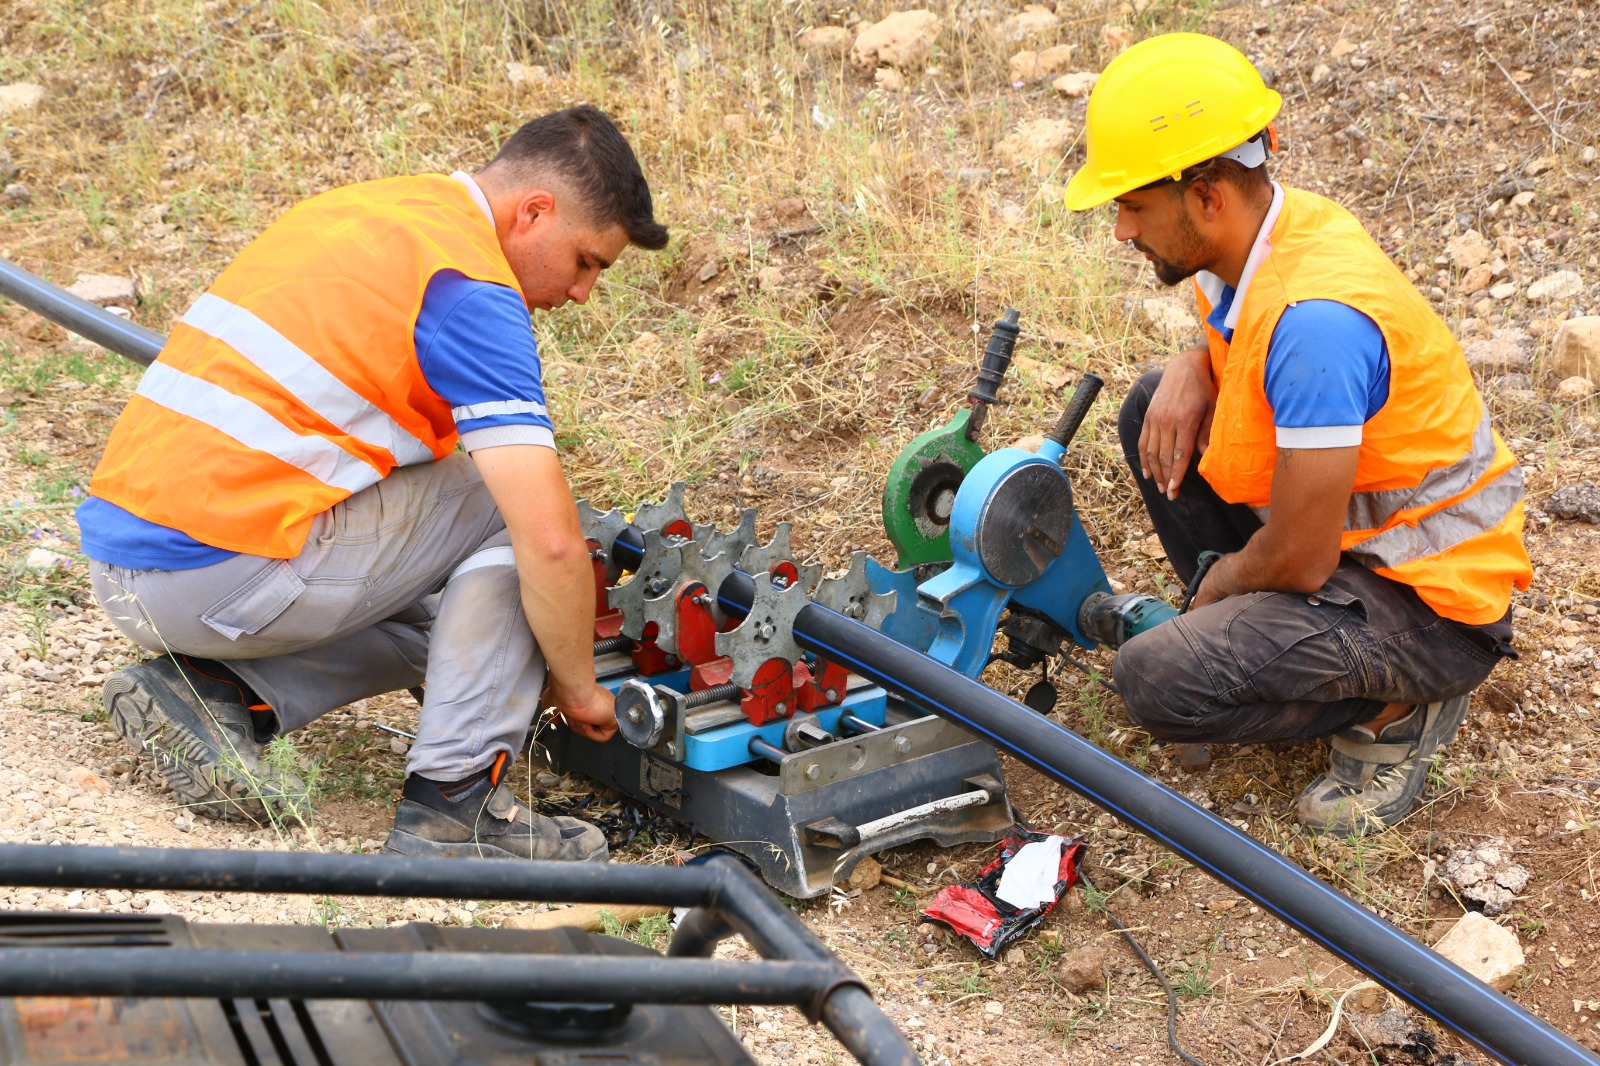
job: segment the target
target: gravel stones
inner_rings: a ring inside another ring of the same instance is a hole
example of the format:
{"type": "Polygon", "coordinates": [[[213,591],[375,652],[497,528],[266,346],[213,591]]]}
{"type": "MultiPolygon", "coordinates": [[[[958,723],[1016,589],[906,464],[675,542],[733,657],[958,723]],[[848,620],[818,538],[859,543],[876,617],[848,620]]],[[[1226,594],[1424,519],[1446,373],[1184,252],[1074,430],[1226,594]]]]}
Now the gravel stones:
{"type": "Polygon", "coordinates": [[[1525,868],[1513,862],[1507,848],[1500,841],[1489,841],[1475,847],[1454,852],[1444,862],[1441,875],[1464,900],[1481,905],[1483,913],[1492,915],[1501,913],[1510,907],[1529,881],[1529,873],[1525,868]]]}
{"type": "Polygon", "coordinates": [[[1522,329],[1510,328],[1493,331],[1490,338],[1477,341],[1465,347],[1464,351],[1469,367],[1481,374],[1492,375],[1526,370],[1530,367],[1532,338],[1522,329]]]}
{"type": "Polygon", "coordinates": [[[995,148],[996,159],[1004,165],[1014,167],[1025,167],[1060,160],[1076,131],[1070,121],[1054,119],[1039,119],[1022,123],[1015,132],[1000,141],[995,148]]]}
{"type": "Polygon", "coordinates": [[[38,84],[27,82],[18,82],[0,86],[0,115],[30,110],[39,104],[46,97],[45,89],[38,84]]]}
{"type": "Polygon", "coordinates": [[[133,307],[137,298],[137,285],[133,278],[114,275],[92,274],[80,274],[67,291],[91,303],[104,307],[116,306],[133,307]]]}
{"type": "Polygon", "coordinates": [[[1499,991],[1507,991],[1517,982],[1525,965],[1525,955],[1514,932],[1475,912],[1468,912],[1433,945],[1434,950],[1499,991]]]}

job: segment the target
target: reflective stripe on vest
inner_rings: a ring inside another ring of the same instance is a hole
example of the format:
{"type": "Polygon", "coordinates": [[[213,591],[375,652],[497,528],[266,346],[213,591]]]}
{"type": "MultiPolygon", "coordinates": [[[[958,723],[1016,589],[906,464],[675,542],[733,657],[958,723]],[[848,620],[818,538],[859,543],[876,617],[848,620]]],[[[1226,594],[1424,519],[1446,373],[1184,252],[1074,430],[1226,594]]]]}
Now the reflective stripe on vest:
{"type": "Polygon", "coordinates": [[[1415,525],[1403,524],[1376,534],[1346,550],[1353,559],[1372,569],[1393,569],[1459,545],[1480,534],[1495,528],[1509,516],[1523,498],[1524,475],[1520,466],[1513,466],[1456,506],[1426,515],[1415,525]]]}
{"type": "Polygon", "coordinates": [[[379,481],[379,471],[324,438],[296,433],[252,402],[232,394],[222,387],[156,362],[148,367],[135,393],[151,402],[205,424],[248,447],[264,452],[306,473],[325,484],[353,493],[379,481]]]}
{"type": "MultiPolygon", "coordinates": [[[[1499,525],[1522,498],[1524,477],[1520,466],[1513,466],[1449,509],[1424,514],[1418,521],[1379,532],[1345,549],[1355,560],[1370,568],[1394,568],[1443,551],[1499,525]]],[[[1488,412],[1485,408],[1468,453],[1455,463],[1429,471],[1418,485],[1411,488],[1353,493],[1344,522],[1345,531],[1379,530],[1401,511],[1423,509],[1441,505],[1467,492],[1488,474],[1498,453],[1488,412]]],[[[1270,507],[1252,508],[1264,523],[1270,511],[1270,507]]]]}
{"type": "MultiPolygon", "coordinates": [[[[254,313],[209,292],[202,295],[180,321],[227,345],[284,387],[294,399],[351,436],[371,446],[387,450],[401,467],[433,461],[434,456],[426,444],[400,426],[394,419],[353,390],[254,313]]],[[[184,412],[248,444],[300,466],[274,450],[243,439],[204,412],[184,412]]],[[[376,472],[366,485],[377,481],[376,472]]]]}

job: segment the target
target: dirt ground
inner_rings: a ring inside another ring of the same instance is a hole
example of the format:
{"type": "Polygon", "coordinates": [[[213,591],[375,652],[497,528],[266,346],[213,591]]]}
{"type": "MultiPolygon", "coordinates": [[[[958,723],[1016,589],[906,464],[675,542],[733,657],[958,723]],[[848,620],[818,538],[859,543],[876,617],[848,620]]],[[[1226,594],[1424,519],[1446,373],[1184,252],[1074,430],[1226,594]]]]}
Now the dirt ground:
{"type": "MultiPolygon", "coordinates": [[[[1528,542],[1538,577],[1514,602],[1518,652],[1480,690],[1461,736],[1434,768],[1422,808],[1398,828],[1358,840],[1313,838],[1293,824],[1294,797],[1325,764],[1325,745],[1216,749],[1210,768],[1192,775],[1129,726],[1118,701],[1078,671],[1063,671],[1054,717],[1239,826],[1425,943],[1482,903],[1449,876],[1456,853],[1490,844],[1528,879],[1489,915],[1518,938],[1527,961],[1509,996],[1590,1048],[1600,1050],[1600,775],[1594,734],[1600,723],[1600,524],[1556,515],[1551,495],[1597,476],[1600,422],[1593,391],[1557,381],[1549,354],[1562,320],[1600,313],[1600,23],[1587,0],[1363,3],[1257,0],[1184,9],[1184,23],[1241,44],[1285,96],[1279,177],[1348,205],[1437,306],[1467,350],[1498,427],[1527,470],[1528,542]],[[1454,252],[1473,230],[1501,263],[1477,290],[1454,252]],[[1567,270],[1577,287],[1541,299],[1529,286],[1567,270]]],[[[628,282],[648,312],[618,328],[620,352],[692,351],[697,369],[628,375],[572,356],[572,333],[551,348],[547,383],[574,433],[560,438],[580,494],[623,507],[688,477],[692,516],[726,524],[739,506],[760,507],[762,531],[792,519],[797,547],[837,567],[853,547],[890,557],[873,509],[890,461],[907,438],[953,413],[975,366],[976,328],[1034,293],[993,270],[964,287],[890,274],[873,281],[841,265],[832,231],[853,226],[846,194],[819,185],[773,192],[735,216],[696,217],[682,198],[662,201],[680,236],[659,274],[628,282]],[[762,390],[731,385],[768,353],[769,315],[785,318],[810,371],[783,380],[785,413],[769,413],[762,390]],[[675,392],[723,378],[723,389],[685,403],[708,412],[707,432],[685,442],[654,421],[675,392]],[[658,433],[636,461],[622,437],[658,433]]],[[[1062,786],[1007,760],[1012,803],[1034,828],[1086,837],[1092,900],[1075,889],[1034,934],[993,963],[917,914],[937,887],[975,876],[994,848],[909,846],[878,856],[892,881],[796,905],[807,923],[859,972],[930,1063],[1169,1062],[1163,992],[1100,912],[1101,895],[1180,990],[1179,1039],[1202,1063],[1269,1066],[1309,1048],[1328,1025],[1337,999],[1364,975],[1062,786]]],[[[106,675],[135,656],[90,596],[72,513],[112,421],[136,380],[131,368],[0,302],[0,495],[7,602],[0,605],[0,840],[372,852],[382,843],[402,773],[404,743],[378,726],[410,727],[415,707],[404,693],[334,711],[294,740],[321,791],[312,827],[278,830],[214,823],[180,810],[106,724],[98,693],[106,675]]],[[[1109,384],[1071,469],[1080,512],[1113,581],[1130,590],[1175,587],[1109,443],[1112,411],[1139,372],[1171,347],[1143,304],[1162,293],[1097,214],[1082,229],[1086,254],[1107,264],[1118,293],[1094,329],[1030,325],[1019,348],[1019,402],[996,418],[996,435],[1041,432],[1062,382],[1087,368],[1109,384]]],[[[238,234],[116,203],[98,215],[73,191],[73,169],[41,146],[51,136],[48,96],[37,114],[0,112],[0,166],[13,159],[30,198],[0,203],[0,255],[65,282],[82,271],[139,277],[138,320],[164,331],[240,242],[238,234]]],[[[1082,160],[1074,140],[1060,169],[1005,166],[993,153],[1008,124],[1054,117],[1081,129],[1085,101],[1005,77],[1004,57],[974,74],[950,59],[919,71],[893,105],[905,129],[965,123],[957,140],[929,136],[901,174],[908,189],[937,178],[969,212],[973,243],[1010,231],[1007,211],[1048,212],[1039,194],[1082,160]]],[[[0,890],[3,907],[168,911],[212,921],[495,923],[518,908],[451,900],[373,901],[0,890]]],[[[122,78],[136,107],[165,108],[151,70],[54,70],[46,20],[95,22],[91,12],[0,0],[0,83],[33,79],[64,100],[122,78]]],[[[1487,1062],[1486,1057],[1396,999],[1361,991],[1316,1062],[1487,1062]]],[[[536,803],[602,817],[624,862],[664,862],[707,842],[638,818],[618,797],[528,769],[522,784],[536,803]]],[[[763,1062],[842,1062],[848,1056],[788,1010],[723,1012],[763,1062]]],[[[1095,70],[1151,6],[1073,3],[1054,5],[1084,69],[1095,70]]],[[[849,99],[884,99],[872,76],[807,59],[849,99]]],[[[952,9],[951,24],[990,26],[1021,4],[952,9]]],[[[851,25],[890,10],[867,4],[856,12],[814,11],[813,21],[851,25]]],[[[1032,680],[997,666],[985,680],[1018,697],[1032,680]]],[[[79,123],[81,169],[100,152],[93,126],[79,123]]],[[[175,139],[168,176],[198,164],[175,139]]],[[[1081,656],[1104,675],[1110,656],[1081,656]]]]}

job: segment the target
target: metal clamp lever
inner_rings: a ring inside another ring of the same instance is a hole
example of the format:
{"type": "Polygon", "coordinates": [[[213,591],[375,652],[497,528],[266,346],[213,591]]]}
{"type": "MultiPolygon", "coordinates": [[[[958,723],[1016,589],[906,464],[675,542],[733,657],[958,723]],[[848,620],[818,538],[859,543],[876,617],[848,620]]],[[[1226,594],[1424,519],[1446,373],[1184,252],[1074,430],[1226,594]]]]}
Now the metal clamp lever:
{"type": "Polygon", "coordinates": [[[846,850],[860,846],[903,826],[937,815],[991,803],[995,797],[988,788],[980,788],[971,791],[922,803],[868,822],[853,826],[833,817],[804,827],[809,845],[846,850]]]}

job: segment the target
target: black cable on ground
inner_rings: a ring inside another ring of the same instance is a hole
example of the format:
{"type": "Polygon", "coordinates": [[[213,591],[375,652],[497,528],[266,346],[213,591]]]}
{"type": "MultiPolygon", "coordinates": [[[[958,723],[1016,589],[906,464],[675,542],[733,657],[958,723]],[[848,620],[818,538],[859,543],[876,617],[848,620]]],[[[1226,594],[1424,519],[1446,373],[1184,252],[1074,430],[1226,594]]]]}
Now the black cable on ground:
{"type": "Polygon", "coordinates": [[[1167,1035],[1168,1045],[1175,1054],[1190,1066],[1206,1066],[1203,1062],[1191,1055],[1180,1046],[1177,1039],[1177,1005],[1176,994],[1165,974],[1153,961],[1127,927],[1112,911],[1106,897],[1088,879],[1086,874],[1080,869],[1079,880],[1099,897],[1106,916],[1136,953],[1147,969],[1159,982],[1166,996],[1168,1008],[1167,1021],[1167,1035]]]}

